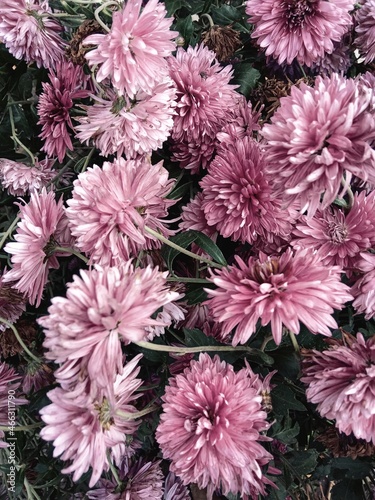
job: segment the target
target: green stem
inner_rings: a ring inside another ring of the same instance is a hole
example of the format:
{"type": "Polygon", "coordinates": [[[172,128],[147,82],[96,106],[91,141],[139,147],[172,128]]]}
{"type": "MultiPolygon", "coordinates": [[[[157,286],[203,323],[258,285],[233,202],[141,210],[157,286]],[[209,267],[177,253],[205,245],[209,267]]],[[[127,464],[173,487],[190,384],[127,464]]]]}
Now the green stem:
{"type": "Polygon", "coordinates": [[[37,500],[41,500],[39,496],[34,489],[25,476],[24,479],[24,485],[27,492],[27,494],[28,500],[33,500],[34,498],[37,500]]]}
{"type": "Polygon", "coordinates": [[[121,486],[122,483],[120,479],[119,478],[118,473],[113,464],[110,456],[110,452],[108,450],[107,454],[107,458],[112,474],[115,479],[118,486],[121,486]]]}
{"type": "Polygon", "coordinates": [[[181,355],[191,353],[196,353],[210,351],[216,352],[229,351],[244,351],[251,352],[254,350],[250,347],[246,346],[213,346],[213,345],[193,347],[180,347],[154,344],[150,342],[142,341],[133,343],[137,346],[143,348],[156,351],[180,353],[181,355]]]}
{"type": "MultiPolygon", "coordinates": [[[[33,165],[35,165],[35,158],[33,154],[31,152],[20,140],[17,135],[15,127],[14,118],[12,107],[11,105],[10,105],[8,109],[12,133],[11,137],[15,143],[17,143],[30,157],[33,165]]],[[[9,104],[13,104],[13,99],[9,96],[8,100],[9,104]]]]}
{"type": "Polygon", "coordinates": [[[106,24],[102,21],[99,15],[102,10],[111,5],[115,5],[118,6],[118,3],[113,1],[108,1],[96,8],[95,12],[94,13],[95,18],[97,21],[105,31],[110,32],[110,30],[106,24]]]}
{"type": "Polygon", "coordinates": [[[28,348],[23,341],[14,325],[5,319],[1,317],[0,318],[0,323],[4,324],[13,331],[17,340],[29,357],[39,363],[41,363],[41,360],[32,353],[28,348]]]}
{"type": "Polygon", "coordinates": [[[0,241],[0,250],[1,250],[5,242],[12,233],[15,227],[20,219],[17,215],[7,230],[3,235],[0,241]]]}
{"type": "MultiPolygon", "coordinates": [[[[19,426],[12,428],[12,431],[16,431],[14,432],[21,431],[26,431],[34,429],[42,426],[44,424],[42,423],[34,423],[36,424],[32,424],[25,426],[19,426]]],[[[9,430],[7,426],[0,426],[0,430],[6,432],[9,430]]]]}
{"type": "Polygon", "coordinates": [[[96,149],[97,148],[92,148],[86,158],[82,168],[81,173],[86,171],[84,170],[86,170],[90,160],[92,156],[96,149]]]}
{"type": "Polygon", "coordinates": [[[72,254],[79,258],[84,262],[87,264],[89,260],[79,252],[71,248],[68,248],[57,246],[55,247],[54,248],[54,252],[62,252],[72,254]]]}
{"type": "Polygon", "coordinates": [[[206,284],[210,283],[207,279],[199,278],[187,278],[173,277],[169,277],[168,279],[167,277],[167,282],[172,282],[191,283],[197,283],[206,284]]]}
{"type": "Polygon", "coordinates": [[[143,409],[143,410],[132,413],[124,412],[120,410],[116,410],[116,415],[126,420],[135,420],[141,417],[158,409],[159,409],[159,407],[155,405],[143,409]]]}
{"type": "Polygon", "coordinates": [[[204,17],[206,17],[209,23],[210,28],[211,28],[215,25],[212,18],[209,14],[205,13],[201,15],[202,19],[204,17]]]}
{"type": "Polygon", "coordinates": [[[300,352],[300,348],[295,335],[293,332],[289,331],[289,335],[293,346],[295,350],[299,355],[300,352]]]}
{"type": "Polygon", "coordinates": [[[260,349],[263,353],[268,343],[273,339],[273,335],[268,335],[270,336],[266,336],[263,341],[260,348],[260,349]]]}
{"type": "Polygon", "coordinates": [[[347,185],[347,188],[346,185],[346,181],[343,176],[341,181],[341,185],[345,188],[346,187],[346,191],[347,192],[342,194],[347,194],[349,199],[348,208],[350,208],[353,206],[354,200],[354,195],[350,185],[347,185]]]}
{"type": "Polygon", "coordinates": [[[155,231],[147,226],[144,226],[144,230],[148,233],[156,238],[168,246],[190,257],[205,263],[210,267],[214,267],[220,269],[224,267],[223,265],[216,263],[212,261],[187,250],[176,244],[172,242],[156,231],[155,231]]]}

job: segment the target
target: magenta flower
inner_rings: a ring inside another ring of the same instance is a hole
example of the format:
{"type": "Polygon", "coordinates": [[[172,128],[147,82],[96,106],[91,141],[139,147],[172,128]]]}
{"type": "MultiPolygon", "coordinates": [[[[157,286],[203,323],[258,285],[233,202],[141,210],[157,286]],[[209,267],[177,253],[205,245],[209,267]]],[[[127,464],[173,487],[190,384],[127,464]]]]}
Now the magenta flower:
{"type": "Polygon", "coordinates": [[[177,202],[165,197],[171,191],[174,180],[168,180],[168,171],[162,167],[162,161],[152,166],[147,159],[126,160],[120,158],[112,163],[104,162],[102,169],[95,165],[79,175],[75,182],[72,197],[67,203],[69,207],[66,211],[72,233],[77,238],[76,245],[82,251],[90,255],[91,261],[103,265],[112,265],[137,255],[140,250],[145,249],[160,248],[161,243],[144,230],[145,225],[167,237],[175,233],[164,225],[168,222],[161,219],[167,216],[168,208],[177,202]]]}
{"type": "Polygon", "coordinates": [[[133,98],[140,89],[149,94],[159,82],[162,76],[168,74],[167,62],[164,58],[170,56],[175,47],[175,43],[170,40],[179,34],[169,29],[173,22],[173,18],[166,18],[167,11],[164,5],[156,0],[148,1],[141,12],[142,0],[129,0],[122,9],[114,13],[110,32],[106,34],[94,34],[87,37],[83,45],[99,45],[96,49],[90,51],[85,55],[90,66],[99,65],[99,69],[95,77],[99,83],[109,77],[113,85],[121,95],[127,94],[129,98],[133,98]]]}
{"type": "Polygon", "coordinates": [[[3,249],[11,255],[12,269],[3,278],[4,283],[14,282],[13,287],[21,293],[26,294],[30,304],[39,307],[42,297],[44,288],[48,280],[48,273],[51,268],[57,269],[59,265],[57,255],[67,255],[53,251],[56,246],[70,247],[72,242],[67,226],[67,220],[64,213],[62,197],[56,203],[54,193],[43,188],[40,194],[32,193],[29,203],[25,205],[17,204],[20,209],[20,221],[17,225],[17,231],[14,237],[15,241],[7,244],[3,249]]]}
{"type": "Polygon", "coordinates": [[[73,130],[73,125],[69,113],[73,105],[73,99],[84,98],[88,96],[88,91],[84,89],[88,80],[81,67],[64,61],[56,65],[56,70],[49,73],[50,83],[42,83],[43,88],[43,92],[39,98],[38,107],[37,106],[39,118],[38,124],[42,126],[42,132],[40,136],[44,142],[43,150],[51,157],[57,156],[60,163],[63,161],[67,150],[73,150],[73,147],[69,130],[73,130]]]}
{"type": "Polygon", "coordinates": [[[29,165],[10,160],[1,157],[0,162],[0,183],[4,189],[6,189],[8,193],[14,196],[22,196],[30,193],[33,191],[39,191],[51,181],[57,172],[51,169],[54,162],[53,160],[47,159],[40,161],[36,160],[35,165],[29,165]]]}
{"type": "Polygon", "coordinates": [[[293,232],[294,236],[291,246],[299,246],[312,249],[317,251],[323,263],[328,266],[337,265],[342,267],[350,276],[356,266],[360,252],[367,250],[375,245],[375,191],[367,196],[364,192],[354,196],[353,205],[347,213],[334,205],[323,210],[318,210],[314,216],[310,219],[303,215],[293,232]]]}
{"type": "Polygon", "coordinates": [[[281,344],[283,325],[295,334],[299,334],[301,321],[313,333],[331,336],[330,328],[338,328],[337,324],[332,315],[335,309],[341,309],[346,302],[353,299],[348,286],[340,281],[341,269],[337,266],[328,267],[322,263],[318,255],[308,249],[292,251],[289,249],[279,256],[270,256],[260,253],[259,260],[251,256],[246,264],[240,257],[236,256],[236,264],[212,273],[211,281],[216,285],[218,289],[207,289],[207,294],[213,298],[207,302],[215,320],[223,324],[222,336],[227,336],[237,327],[232,341],[233,345],[244,344],[256,330],[258,319],[263,326],[270,323],[273,336],[276,344],[281,344]]]}
{"type": "Polygon", "coordinates": [[[330,78],[316,77],[314,89],[302,83],[298,86],[292,87],[290,96],[281,99],[281,105],[271,119],[271,123],[264,126],[261,132],[266,140],[265,151],[268,163],[267,170],[274,180],[275,189],[284,195],[287,202],[300,201],[303,212],[307,207],[309,217],[313,216],[317,208],[324,209],[332,203],[338,194],[343,175],[346,171],[347,181],[351,174],[375,184],[375,151],[370,147],[375,138],[375,116],[371,110],[374,91],[359,80],[346,79],[334,73],[330,78]]]}
{"type": "Polygon", "coordinates": [[[122,374],[117,376],[113,384],[105,389],[93,391],[89,384],[79,383],[73,391],[66,391],[60,388],[55,388],[47,394],[52,403],[40,410],[41,417],[46,425],[40,432],[40,436],[47,441],[53,441],[54,450],[53,457],[59,457],[63,460],[72,460],[72,464],[61,471],[67,474],[73,473],[73,480],[76,481],[92,467],[92,473],[89,486],[93,487],[98,481],[103,471],[107,471],[109,467],[107,452],[111,450],[113,455],[118,456],[117,452],[125,446],[127,436],[134,434],[138,427],[139,421],[129,419],[121,416],[121,411],[131,415],[137,411],[132,403],[138,396],[133,393],[142,385],[142,380],[136,378],[140,369],[137,365],[142,355],[138,355],[125,365],[122,374]]]}
{"type": "Polygon", "coordinates": [[[320,0],[312,1],[298,0],[285,2],[281,0],[246,0],[246,12],[250,17],[248,21],[256,27],[251,36],[256,39],[259,46],[264,49],[266,57],[272,55],[280,64],[284,63],[291,64],[295,58],[301,64],[310,66],[326,53],[332,53],[334,49],[334,42],[339,42],[344,34],[348,32],[352,22],[349,12],[354,8],[354,2],[350,0],[320,0]]]}
{"type": "Polygon", "coordinates": [[[365,315],[365,319],[368,320],[375,316],[375,255],[365,252],[360,254],[360,258],[357,263],[357,269],[361,274],[360,276],[354,284],[351,291],[355,299],[353,305],[357,313],[365,315]]]}
{"type": "Polygon", "coordinates": [[[156,325],[166,326],[161,319],[152,319],[151,316],[161,307],[179,298],[179,293],[170,291],[166,284],[167,273],[160,273],[157,268],[135,269],[129,260],[125,265],[110,268],[97,266],[93,269],[79,272],[81,277],[74,276],[74,281],[68,284],[66,297],[53,297],[47,314],[37,321],[44,329],[45,337],[44,346],[48,351],[45,357],[59,363],[83,358],[90,379],[103,387],[112,382],[116,374],[122,371],[122,359],[121,340],[126,344],[144,340],[147,334],[145,327],[156,325]]]}
{"type": "Polygon", "coordinates": [[[161,147],[163,143],[168,137],[172,128],[175,103],[175,90],[169,78],[164,78],[164,82],[155,85],[151,94],[140,90],[132,100],[126,96],[118,96],[108,88],[106,98],[92,96],[95,102],[93,106],[82,106],[88,112],[86,117],[76,118],[80,124],[75,128],[78,132],[76,136],[81,142],[88,143],[91,138],[104,157],[110,154],[125,155],[129,159],[142,154],[149,154],[161,147]]]}
{"type": "Polygon", "coordinates": [[[204,212],[202,204],[203,202],[203,192],[198,192],[194,198],[190,200],[190,201],[186,206],[182,207],[181,217],[182,221],[179,225],[179,229],[192,230],[196,230],[201,232],[213,239],[216,233],[216,229],[209,225],[208,224],[204,212]]]}
{"type": "Polygon", "coordinates": [[[360,7],[355,16],[356,22],[355,31],[356,35],[355,40],[355,45],[357,46],[360,53],[364,58],[366,64],[374,61],[375,57],[375,0],[362,0],[360,3],[360,7]]]}
{"type": "Polygon", "coordinates": [[[266,484],[273,484],[263,475],[261,467],[265,465],[273,458],[258,441],[268,439],[259,434],[268,429],[269,425],[266,420],[266,414],[261,408],[261,396],[254,385],[255,379],[246,368],[236,373],[231,365],[221,361],[216,355],[213,360],[208,354],[201,354],[198,361],[191,361],[190,368],[185,369],[184,373],[170,379],[163,400],[163,412],[156,433],[156,438],[161,448],[164,458],[171,460],[170,470],[180,477],[184,484],[195,483],[202,489],[207,487],[207,495],[210,500],[215,489],[220,488],[225,496],[229,493],[254,496],[265,493],[266,484]]]}
{"type": "Polygon", "coordinates": [[[358,333],[356,338],[348,335],[345,342],[332,341],[330,348],[321,352],[314,350],[306,354],[303,360],[303,376],[300,380],[309,386],[306,391],[307,400],[317,405],[317,409],[320,415],[330,420],[336,420],[335,426],[346,435],[353,433],[357,439],[362,439],[375,444],[375,337],[365,341],[362,334],[358,333]]]}
{"type": "Polygon", "coordinates": [[[220,149],[208,169],[208,173],[200,183],[203,191],[203,197],[202,206],[208,225],[215,227],[222,236],[237,241],[252,243],[258,238],[273,241],[274,235],[287,236],[291,231],[292,227],[289,220],[288,213],[281,209],[281,202],[273,193],[265,171],[265,160],[257,143],[249,137],[244,137],[243,139],[220,149]]]}
{"type": "Polygon", "coordinates": [[[48,68],[55,67],[56,63],[62,60],[64,56],[64,50],[66,44],[60,36],[63,29],[57,20],[50,15],[51,11],[48,0],[2,0],[0,8],[0,38],[10,52],[16,59],[23,60],[27,63],[36,63],[38,67],[43,67],[48,68]]]}

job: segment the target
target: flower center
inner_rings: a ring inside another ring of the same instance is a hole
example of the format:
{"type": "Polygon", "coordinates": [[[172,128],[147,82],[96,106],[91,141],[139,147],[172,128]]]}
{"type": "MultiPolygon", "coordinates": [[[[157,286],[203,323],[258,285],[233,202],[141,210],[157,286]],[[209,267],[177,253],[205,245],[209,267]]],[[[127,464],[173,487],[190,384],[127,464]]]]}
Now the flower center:
{"type": "Polygon", "coordinates": [[[271,276],[278,273],[279,269],[279,259],[276,257],[271,257],[267,259],[267,261],[262,263],[258,261],[255,265],[253,270],[254,274],[254,278],[260,283],[268,282],[271,276]]]}
{"type": "Polygon", "coordinates": [[[285,13],[287,24],[290,30],[294,30],[298,28],[303,27],[306,17],[312,15],[315,11],[315,2],[312,0],[286,0],[284,6],[285,4],[285,13]]]}
{"type": "Polygon", "coordinates": [[[99,419],[100,423],[104,430],[109,430],[111,426],[114,422],[113,418],[111,415],[111,411],[109,401],[105,398],[100,405],[97,401],[94,405],[95,410],[98,412],[99,419]]]}
{"type": "Polygon", "coordinates": [[[333,243],[338,244],[342,244],[346,239],[348,234],[348,230],[345,224],[341,224],[332,221],[328,223],[328,234],[333,243]]]}

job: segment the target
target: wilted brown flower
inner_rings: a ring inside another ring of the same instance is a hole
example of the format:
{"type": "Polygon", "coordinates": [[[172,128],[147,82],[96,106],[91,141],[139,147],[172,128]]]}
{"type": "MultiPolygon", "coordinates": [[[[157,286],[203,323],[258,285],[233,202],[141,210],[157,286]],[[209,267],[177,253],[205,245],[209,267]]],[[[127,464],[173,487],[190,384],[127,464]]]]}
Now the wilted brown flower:
{"type": "Polygon", "coordinates": [[[85,54],[92,47],[86,45],[84,48],[82,45],[82,41],[88,36],[95,33],[103,33],[103,30],[97,21],[93,20],[85,20],[78,28],[66,49],[66,55],[69,60],[78,65],[82,66],[86,63],[85,54]]]}
{"type": "Polygon", "coordinates": [[[338,431],[338,429],[333,426],[329,426],[317,436],[317,440],[327,447],[335,458],[342,457],[351,457],[353,460],[359,457],[371,456],[375,454],[375,447],[371,442],[367,442],[363,439],[356,439],[353,434],[349,435],[349,436],[338,431]]]}
{"type": "MultiPolygon", "coordinates": [[[[0,353],[1,357],[5,359],[23,351],[23,349],[16,338],[13,331],[9,328],[0,334],[0,353]]],[[[24,343],[28,346],[32,343],[36,336],[37,332],[35,325],[28,319],[21,319],[14,325],[24,343]]]]}
{"type": "Polygon", "coordinates": [[[231,26],[223,26],[213,25],[206,31],[202,33],[202,41],[210,50],[214,51],[219,61],[224,62],[228,61],[241,46],[242,44],[238,31],[234,30],[231,26]]]}

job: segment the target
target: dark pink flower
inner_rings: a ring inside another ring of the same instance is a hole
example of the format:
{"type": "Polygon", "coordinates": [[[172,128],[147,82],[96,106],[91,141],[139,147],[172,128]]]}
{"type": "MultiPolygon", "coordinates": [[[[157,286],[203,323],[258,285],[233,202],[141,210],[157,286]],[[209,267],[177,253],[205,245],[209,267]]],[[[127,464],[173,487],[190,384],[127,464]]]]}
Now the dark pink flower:
{"type": "Polygon", "coordinates": [[[287,211],[281,209],[281,201],[274,194],[265,170],[265,158],[262,154],[258,143],[249,137],[245,137],[233,143],[228,143],[226,147],[221,147],[208,169],[208,173],[200,183],[203,191],[203,197],[202,206],[208,225],[216,228],[222,236],[237,241],[252,243],[259,237],[273,242],[274,235],[287,237],[292,228],[287,211]]]}
{"type": "Polygon", "coordinates": [[[60,36],[63,29],[57,20],[50,15],[51,11],[48,0],[2,0],[0,8],[0,38],[13,56],[17,59],[26,61],[26,63],[36,63],[38,67],[43,67],[48,68],[55,67],[56,63],[62,60],[64,56],[64,50],[66,44],[60,36]]]}
{"type": "Polygon", "coordinates": [[[99,69],[95,78],[100,82],[109,77],[113,85],[122,96],[126,94],[132,99],[138,91],[142,90],[147,93],[151,93],[153,89],[160,81],[161,76],[168,74],[167,62],[164,58],[170,56],[175,47],[175,43],[171,41],[178,33],[170,30],[174,18],[166,18],[167,12],[165,6],[157,0],[149,0],[141,11],[142,0],[128,0],[121,10],[113,13],[112,26],[110,32],[106,34],[93,34],[85,39],[84,45],[99,45],[96,49],[90,51],[85,55],[90,66],[99,65],[99,69]]]}
{"type": "Polygon", "coordinates": [[[121,346],[121,340],[126,344],[144,340],[147,334],[145,327],[156,325],[166,326],[162,319],[152,319],[151,317],[159,308],[180,297],[179,293],[170,291],[166,284],[167,273],[160,273],[157,268],[135,269],[129,261],[121,266],[109,268],[96,267],[87,271],[80,270],[81,277],[74,276],[74,281],[68,284],[66,297],[54,297],[46,315],[37,321],[44,327],[45,338],[44,346],[48,351],[45,358],[61,363],[68,361],[83,358],[90,378],[102,387],[111,382],[117,373],[121,373],[123,361],[121,346]]]}
{"type": "Polygon", "coordinates": [[[280,98],[281,105],[271,119],[271,123],[264,126],[261,132],[266,140],[265,151],[268,163],[267,171],[273,177],[275,189],[283,194],[287,202],[300,201],[302,211],[308,209],[308,216],[313,216],[318,207],[323,209],[332,204],[338,193],[345,172],[348,181],[352,174],[365,181],[375,182],[375,151],[370,147],[375,138],[375,116],[372,110],[374,90],[358,80],[347,79],[334,73],[330,78],[317,77],[313,88],[303,83],[292,87],[290,96],[280,98]]]}
{"type": "Polygon", "coordinates": [[[6,189],[8,193],[14,196],[22,196],[30,193],[34,191],[39,191],[51,181],[57,173],[56,171],[52,170],[53,160],[47,159],[40,161],[36,160],[35,165],[30,165],[2,158],[0,160],[0,183],[4,189],[6,189]]]}
{"type": "Polygon", "coordinates": [[[57,269],[59,265],[57,258],[60,254],[53,249],[58,246],[71,247],[71,240],[63,207],[63,198],[56,202],[54,192],[47,193],[44,187],[40,194],[32,193],[29,203],[25,205],[17,204],[20,209],[20,221],[17,225],[17,231],[14,237],[15,241],[7,244],[3,249],[11,255],[12,268],[3,278],[3,282],[14,282],[13,287],[20,292],[26,294],[30,304],[39,306],[42,298],[44,288],[48,280],[48,273],[51,268],[57,269]]]}
{"type": "Polygon", "coordinates": [[[331,336],[330,328],[337,328],[337,324],[332,315],[335,309],[341,309],[346,302],[352,299],[348,286],[340,281],[341,269],[337,266],[328,267],[322,263],[319,257],[309,249],[298,250],[294,253],[289,249],[279,256],[270,256],[260,253],[259,260],[251,256],[246,264],[240,257],[236,256],[236,264],[212,273],[211,281],[216,285],[217,289],[207,289],[207,294],[213,298],[207,302],[214,320],[223,323],[222,335],[227,337],[236,326],[232,344],[244,344],[256,330],[258,320],[264,326],[270,323],[275,343],[280,344],[284,326],[294,333],[299,334],[301,321],[312,333],[331,336]]]}
{"type": "Polygon", "coordinates": [[[166,197],[173,187],[174,179],[168,180],[168,172],[163,166],[163,161],[153,165],[145,158],[130,160],[120,158],[112,163],[105,161],[101,169],[95,165],[79,175],[74,185],[71,199],[67,201],[68,207],[66,211],[73,236],[77,237],[76,246],[90,256],[91,261],[103,265],[112,265],[135,256],[143,249],[160,248],[161,242],[144,230],[145,225],[167,237],[175,233],[167,228],[168,221],[164,220],[168,213],[168,208],[177,202],[166,197]]]}
{"type": "Polygon", "coordinates": [[[375,0],[362,0],[360,3],[360,7],[355,16],[356,22],[355,31],[356,35],[354,43],[358,47],[360,54],[364,57],[364,61],[366,64],[372,62],[375,58],[375,0]]]}
{"type": "Polygon", "coordinates": [[[231,365],[221,361],[217,355],[213,359],[207,354],[201,354],[198,361],[191,361],[190,368],[185,369],[184,373],[170,379],[163,400],[163,411],[156,433],[156,438],[161,448],[164,458],[171,460],[170,470],[178,476],[184,484],[195,483],[202,489],[207,487],[207,495],[210,500],[216,488],[220,488],[225,496],[229,493],[254,496],[265,493],[266,485],[273,484],[263,475],[261,467],[267,464],[273,458],[258,441],[265,440],[261,433],[269,428],[266,418],[266,414],[261,407],[261,397],[255,382],[254,374],[247,368],[236,373],[231,365]]]}
{"type": "Polygon", "coordinates": [[[317,409],[321,416],[331,420],[336,420],[335,426],[346,435],[353,433],[357,439],[362,439],[375,444],[375,337],[365,341],[362,334],[358,333],[356,338],[349,336],[346,343],[332,341],[330,348],[321,352],[314,350],[306,354],[303,360],[303,376],[300,380],[309,386],[306,391],[307,400],[318,405],[317,409]]]}
{"type": "Polygon", "coordinates": [[[316,250],[324,264],[328,266],[337,265],[343,268],[350,275],[354,270],[359,257],[359,252],[367,250],[375,245],[375,191],[368,195],[364,192],[354,196],[353,205],[346,214],[344,209],[333,206],[329,207],[324,210],[318,210],[312,219],[302,215],[293,233],[294,237],[291,246],[299,246],[316,250]]]}
{"type": "Polygon", "coordinates": [[[352,287],[351,292],[355,298],[353,305],[357,313],[365,315],[365,319],[368,320],[375,316],[375,255],[371,253],[364,253],[359,254],[361,258],[357,261],[356,266],[357,270],[361,273],[359,277],[352,287]]]}
{"type": "Polygon", "coordinates": [[[61,471],[65,474],[73,473],[73,480],[76,481],[92,467],[92,473],[89,486],[93,487],[99,479],[103,471],[108,470],[109,466],[107,452],[111,452],[117,462],[119,458],[119,452],[125,445],[127,435],[133,435],[138,427],[139,421],[122,416],[120,412],[124,412],[128,415],[137,412],[132,402],[138,397],[134,393],[142,384],[142,380],[136,378],[140,369],[137,365],[142,355],[138,355],[125,365],[121,375],[117,375],[115,382],[103,389],[94,391],[90,389],[90,384],[78,383],[73,391],[69,391],[59,388],[54,389],[47,394],[52,403],[44,407],[40,411],[41,416],[46,425],[40,432],[40,436],[47,441],[53,441],[54,450],[53,457],[59,457],[63,460],[72,460],[72,464],[61,471]]]}
{"type": "Polygon", "coordinates": [[[190,494],[187,488],[183,483],[180,478],[176,476],[173,472],[169,472],[169,473],[165,481],[165,489],[164,493],[163,500],[191,500],[190,494]]]}
{"type": "MultiPolygon", "coordinates": [[[[6,278],[7,273],[6,268],[0,275],[0,317],[13,324],[22,314],[26,308],[26,300],[23,295],[13,288],[12,282],[5,282],[3,278],[6,278]]],[[[8,328],[5,324],[0,322],[0,334],[8,328]]]]}
{"type": "Polygon", "coordinates": [[[286,1],[280,0],[246,0],[246,13],[250,16],[249,21],[255,28],[251,36],[256,39],[259,46],[264,49],[267,57],[271,55],[281,64],[285,62],[290,65],[295,58],[301,64],[310,66],[326,53],[332,53],[334,49],[333,42],[339,42],[345,33],[349,31],[352,21],[349,13],[354,7],[354,2],[350,0],[290,0],[286,1]]]}
{"type": "Polygon", "coordinates": [[[50,157],[57,156],[60,163],[63,161],[67,150],[73,150],[70,132],[74,129],[69,112],[73,106],[73,99],[83,98],[88,96],[88,91],[84,89],[87,84],[88,78],[84,73],[81,67],[77,66],[70,62],[63,62],[57,64],[55,71],[51,70],[49,74],[50,83],[42,83],[43,91],[39,98],[38,107],[37,106],[39,118],[38,124],[42,126],[42,132],[40,136],[44,142],[42,150],[46,152],[50,157]]]}

